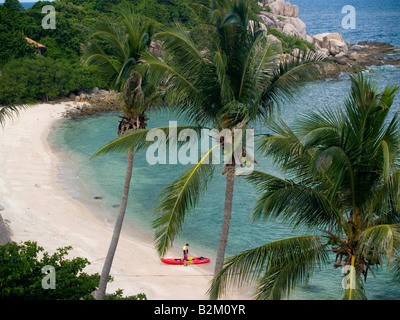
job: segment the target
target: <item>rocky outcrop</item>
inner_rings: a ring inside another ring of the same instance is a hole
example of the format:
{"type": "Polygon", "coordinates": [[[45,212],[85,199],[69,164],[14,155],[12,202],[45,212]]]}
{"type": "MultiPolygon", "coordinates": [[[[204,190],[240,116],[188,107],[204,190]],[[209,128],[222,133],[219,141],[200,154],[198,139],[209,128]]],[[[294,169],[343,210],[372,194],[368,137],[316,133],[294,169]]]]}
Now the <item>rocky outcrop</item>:
{"type": "Polygon", "coordinates": [[[348,46],[345,42],[340,34],[335,32],[336,33],[324,33],[316,35],[315,36],[311,35],[307,40],[315,45],[316,51],[321,51],[326,54],[334,56],[338,54],[343,53],[348,54],[348,46]]]}
{"type": "Polygon", "coordinates": [[[312,43],[315,47],[317,52],[329,56],[335,56],[342,53],[347,54],[349,49],[347,44],[339,33],[336,32],[332,33],[324,33],[316,35],[307,35],[306,29],[306,24],[298,17],[299,9],[297,5],[292,5],[289,1],[281,0],[264,0],[258,4],[262,7],[262,11],[259,17],[261,21],[266,27],[266,29],[271,28],[276,29],[281,32],[312,43]]]}
{"type": "MultiPolygon", "coordinates": [[[[307,35],[306,30],[306,24],[298,17],[299,9],[296,5],[292,5],[289,1],[279,0],[264,0],[258,4],[262,7],[262,11],[259,17],[260,21],[265,25],[265,30],[273,28],[283,33],[312,43],[315,47],[316,53],[324,56],[333,62],[332,64],[327,64],[321,71],[322,78],[331,77],[335,77],[341,73],[353,73],[367,68],[372,65],[392,64],[400,66],[400,57],[398,52],[398,48],[386,43],[372,42],[361,42],[357,44],[346,43],[341,35],[337,32],[325,33],[314,35],[307,35]]],[[[298,50],[293,50],[291,54],[283,54],[282,59],[286,59],[290,56],[298,55],[298,50]]],[[[269,34],[268,37],[282,45],[279,39],[269,34]]]]}
{"type": "Polygon", "coordinates": [[[106,112],[119,111],[120,101],[118,93],[112,91],[108,91],[95,89],[88,93],[81,93],[74,97],[70,97],[73,103],[68,105],[62,116],[67,118],[72,117],[78,117],[97,114],[106,112]]]}
{"type": "Polygon", "coordinates": [[[284,0],[265,0],[260,3],[259,3],[261,7],[265,8],[269,8],[268,11],[272,12],[274,14],[284,16],[297,18],[298,16],[299,10],[298,6],[294,5],[292,5],[289,1],[285,2],[284,0]]]}
{"type": "Polygon", "coordinates": [[[395,65],[400,66],[400,57],[398,52],[399,48],[387,43],[371,42],[360,42],[357,44],[348,44],[348,52],[341,52],[335,55],[327,56],[333,63],[327,65],[321,72],[323,78],[329,77],[331,78],[335,78],[342,73],[355,73],[361,70],[368,70],[373,73],[373,69],[370,69],[370,66],[389,65],[395,65]]]}
{"type": "Polygon", "coordinates": [[[259,3],[263,10],[259,16],[260,20],[264,23],[267,28],[273,28],[283,33],[294,36],[301,39],[306,40],[307,38],[306,29],[306,25],[298,16],[299,10],[297,6],[283,0],[266,0],[262,3],[259,3]]]}

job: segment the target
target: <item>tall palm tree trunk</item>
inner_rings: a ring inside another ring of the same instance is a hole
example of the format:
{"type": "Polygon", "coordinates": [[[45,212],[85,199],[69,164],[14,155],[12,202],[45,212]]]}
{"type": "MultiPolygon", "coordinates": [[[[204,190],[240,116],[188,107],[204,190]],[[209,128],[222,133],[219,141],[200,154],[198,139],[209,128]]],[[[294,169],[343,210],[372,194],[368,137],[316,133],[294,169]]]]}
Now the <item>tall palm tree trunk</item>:
{"type": "Polygon", "coordinates": [[[128,160],[126,173],[121,202],[119,211],[114,228],[113,235],[103,267],[100,280],[99,287],[96,294],[96,300],[104,300],[106,289],[111,268],[114,257],[117,247],[121,231],[126,210],[132,174],[134,156],[133,151],[129,151],[128,156],[128,160]]]}
{"type": "MultiPolygon", "coordinates": [[[[217,253],[216,262],[214,272],[214,279],[216,276],[222,268],[225,254],[226,247],[228,240],[231,216],[232,211],[233,195],[234,190],[235,170],[235,165],[234,163],[230,165],[226,165],[227,172],[226,183],[225,203],[224,214],[221,233],[219,245],[217,253]]],[[[210,299],[213,299],[213,292],[210,292],[210,299]]]]}

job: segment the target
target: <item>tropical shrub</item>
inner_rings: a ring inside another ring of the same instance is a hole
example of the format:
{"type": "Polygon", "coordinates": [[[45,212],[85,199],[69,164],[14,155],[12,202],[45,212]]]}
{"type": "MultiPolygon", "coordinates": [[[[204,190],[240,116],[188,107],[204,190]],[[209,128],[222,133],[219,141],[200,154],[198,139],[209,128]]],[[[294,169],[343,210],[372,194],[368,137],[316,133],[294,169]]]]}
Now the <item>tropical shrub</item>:
{"type": "Polygon", "coordinates": [[[274,35],[276,37],[282,42],[282,47],[283,53],[291,53],[293,49],[297,48],[303,51],[305,51],[310,50],[315,51],[315,45],[312,44],[308,42],[290,35],[285,35],[287,34],[282,33],[276,29],[272,28],[268,29],[268,34],[274,35]]]}
{"type": "MultiPolygon", "coordinates": [[[[98,273],[90,275],[82,271],[91,263],[87,259],[78,257],[71,260],[65,259],[72,247],[59,248],[52,256],[35,242],[28,241],[20,244],[15,243],[15,242],[0,246],[0,299],[27,300],[76,300],[80,299],[89,300],[93,300],[94,298],[91,293],[96,290],[100,276],[98,273]],[[44,289],[42,285],[43,280],[46,275],[41,269],[47,266],[52,266],[55,270],[55,289],[44,289]]],[[[113,293],[106,296],[105,300],[147,300],[146,294],[142,293],[136,295],[124,297],[122,288],[113,293]]],[[[109,281],[112,281],[111,276],[109,281]]]]}
{"type": "Polygon", "coordinates": [[[38,57],[21,59],[11,61],[5,65],[0,77],[0,105],[11,105],[35,102],[36,100],[48,101],[55,98],[68,95],[69,93],[81,90],[87,91],[97,87],[104,87],[104,82],[101,77],[96,71],[98,67],[86,67],[78,63],[72,64],[67,61],[58,61],[42,56],[36,56],[38,57]]]}
{"type": "Polygon", "coordinates": [[[65,300],[88,299],[92,292],[95,290],[99,280],[99,274],[90,275],[82,271],[86,266],[90,264],[88,260],[84,258],[76,258],[69,260],[65,258],[72,248],[68,247],[60,248],[52,255],[44,251],[43,247],[38,246],[36,242],[29,241],[22,244],[10,243],[0,247],[0,299],[42,300],[50,300],[61,299],[65,300]],[[56,289],[44,289],[42,286],[42,280],[46,275],[41,271],[44,266],[51,266],[55,268],[56,276],[56,289]]]}

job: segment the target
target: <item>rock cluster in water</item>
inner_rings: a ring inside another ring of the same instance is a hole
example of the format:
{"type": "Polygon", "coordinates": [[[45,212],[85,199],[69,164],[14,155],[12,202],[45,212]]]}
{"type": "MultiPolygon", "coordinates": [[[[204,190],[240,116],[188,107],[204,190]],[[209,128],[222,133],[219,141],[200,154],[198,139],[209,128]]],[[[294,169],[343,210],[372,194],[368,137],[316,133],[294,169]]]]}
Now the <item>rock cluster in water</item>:
{"type": "MultiPolygon", "coordinates": [[[[322,77],[334,77],[342,73],[354,73],[363,70],[372,65],[381,65],[385,64],[400,65],[400,56],[397,50],[400,49],[387,43],[369,42],[364,41],[354,44],[345,42],[341,34],[336,32],[313,35],[306,34],[306,24],[298,17],[299,9],[297,5],[292,5],[289,1],[279,0],[264,0],[258,4],[262,7],[262,11],[259,17],[261,21],[265,26],[265,29],[272,28],[276,29],[281,32],[312,43],[315,47],[316,53],[324,56],[334,63],[328,64],[321,71],[322,77]]],[[[294,49],[291,54],[286,54],[286,56],[297,56],[298,50],[294,49]]],[[[276,42],[281,43],[279,39],[272,35],[267,36],[276,42]]]]}
{"type": "MultiPolygon", "coordinates": [[[[345,42],[341,34],[335,32],[310,35],[306,34],[306,24],[298,17],[299,9],[297,5],[292,5],[289,1],[281,0],[264,0],[258,4],[263,8],[259,18],[266,32],[270,27],[276,29],[282,33],[287,34],[311,43],[315,46],[316,53],[322,55],[332,61],[333,63],[326,64],[323,68],[320,68],[321,78],[335,78],[342,73],[353,73],[364,70],[373,65],[381,65],[388,64],[400,66],[400,55],[398,51],[399,48],[387,43],[373,42],[367,42],[365,41],[354,44],[345,42]]],[[[119,103],[118,94],[112,91],[107,91],[96,89],[88,93],[81,92],[77,95],[71,95],[70,98],[73,102],[66,110],[63,115],[65,117],[77,117],[119,110],[119,103]]],[[[151,48],[151,52],[157,56],[161,55],[161,46],[159,42],[152,42],[151,48]]],[[[298,55],[299,49],[294,49],[290,54],[281,54],[281,59],[286,59],[298,55]]],[[[267,37],[281,45],[281,41],[276,37],[271,34],[267,37]]]]}
{"type": "Polygon", "coordinates": [[[72,105],[67,103],[67,107],[63,113],[63,117],[79,117],[87,115],[91,115],[119,110],[120,101],[118,93],[112,91],[100,90],[96,88],[89,93],[81,92],[77,95],[72,94],[69,98],[72,100],[72,105]]]}

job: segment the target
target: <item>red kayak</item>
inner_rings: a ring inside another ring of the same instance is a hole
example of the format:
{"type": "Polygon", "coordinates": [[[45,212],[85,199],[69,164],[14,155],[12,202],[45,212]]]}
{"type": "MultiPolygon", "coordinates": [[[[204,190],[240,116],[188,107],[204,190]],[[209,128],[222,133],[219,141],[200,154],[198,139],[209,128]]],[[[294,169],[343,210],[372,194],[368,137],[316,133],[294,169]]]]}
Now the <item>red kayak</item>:
{"type": "MultiPolygon", "coordinates": [[[[194,257],[189,257],[186,263],[189,264],[199,264],[206,263],[210,262],[210,258],[200,257],[192,258],[194,257]]],[[[184,264],[184,260],[182,259],[161,259],[161,261],[167,264],[183,265],[184,264]]]]}

